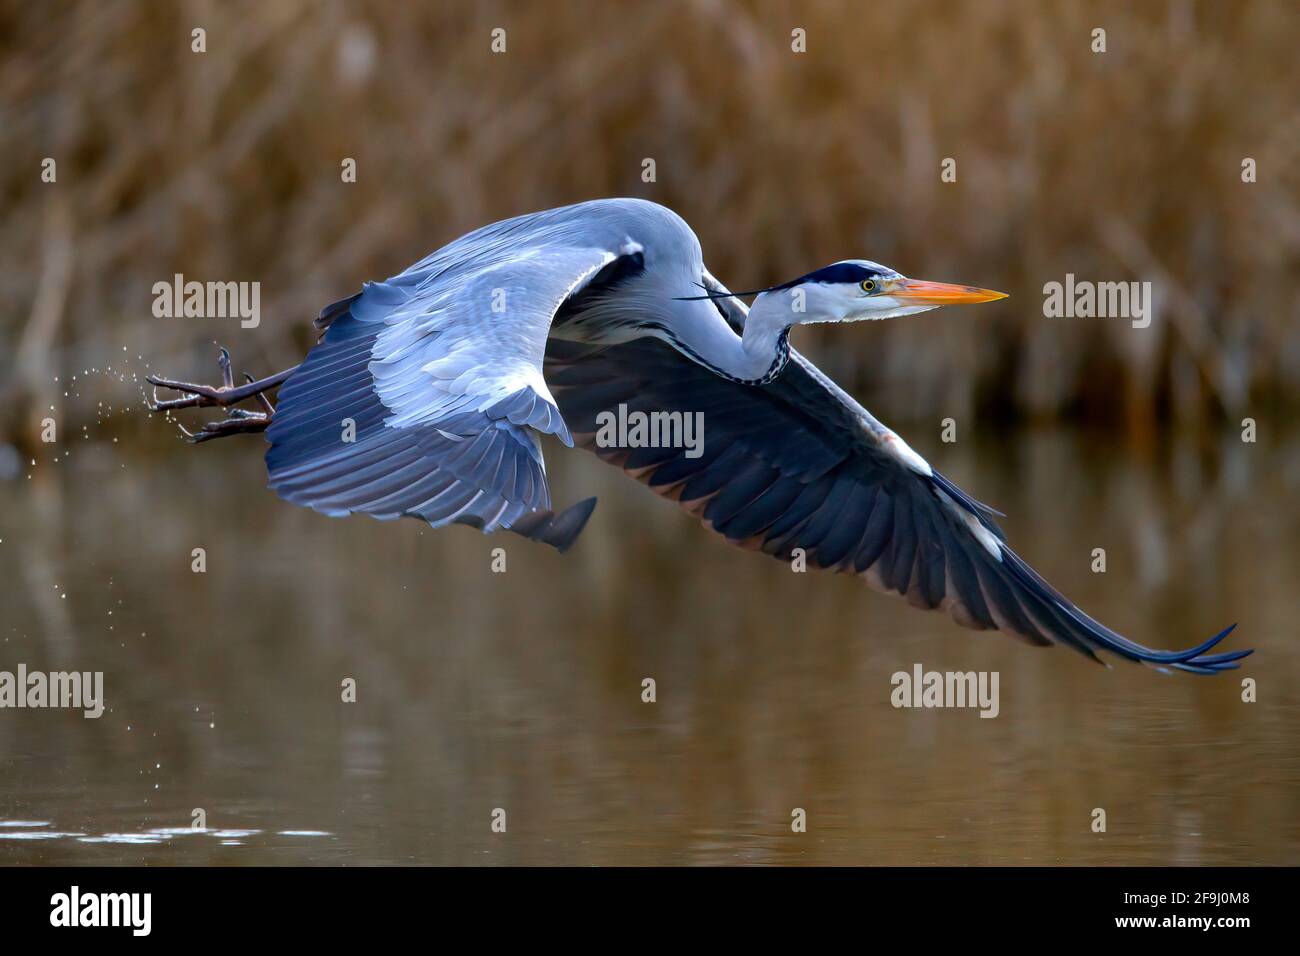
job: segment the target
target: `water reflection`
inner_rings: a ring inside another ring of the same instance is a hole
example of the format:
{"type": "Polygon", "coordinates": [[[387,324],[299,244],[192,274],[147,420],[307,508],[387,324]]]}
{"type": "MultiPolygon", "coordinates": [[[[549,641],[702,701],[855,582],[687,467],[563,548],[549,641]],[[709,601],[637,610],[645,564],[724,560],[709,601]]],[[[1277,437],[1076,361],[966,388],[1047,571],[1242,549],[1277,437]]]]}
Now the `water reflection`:
{"type": "Polygon", "coordinates": [[[157,457],[93,441],[0,485],[0,668],[104,670],[107,708],[98,721],[60,710],[0,710],[0,863],[867,863],[1299,863],[1295,596],[1300,448],[1184,442],[1145,457],[1063,433],[1036,433],[1005,442],[913,443],[962,485],[1009,514],[1003,525],[1026,558],[1094,615],[1147,644],[1184,647],[1236,619],[1233,645],[1258,648],[1241,673],[1260,680],[1260,704],[1241,704],[1239,676],[1206,680],[1119,665],[1107,672],[1064,650],[1034,650],[1001,635],[971,633],[842,577],[806,573],[726,547],[677,510],[583,454],[550,454],[557,501],[598,493],[603,499],[580,545],[567,556],[460,527],[432,533],[415,522],[335,521],[279,503],[266,489],[254,441],[167,448],[157,457]],[[999,670],[1002,714],[984,721],[973,711],[893,710],[888,677],[919,662],[936,670],[999,670]],[[492,574],[490,550],[507,547],[507,573],[492,574]],[[1107,549],[1107,574],[1089,571],[1094,547],[1107,549]],[[1090,832],[1091,811],[1107,809],[1107,833],[1090,832]],[[792,809],[807,811],[808,833],[791,833],[792,809]],[[657,703],[641,703],[643,678],[656,679],[657,703]],[[193,548],[206,549],[207,573],[191,572],[193,548]],[[345,678],[356,680],[356,703],[340,701],[345,678]],[[506,833],[491,832],[494,809],[506,810],[506,833]]]}

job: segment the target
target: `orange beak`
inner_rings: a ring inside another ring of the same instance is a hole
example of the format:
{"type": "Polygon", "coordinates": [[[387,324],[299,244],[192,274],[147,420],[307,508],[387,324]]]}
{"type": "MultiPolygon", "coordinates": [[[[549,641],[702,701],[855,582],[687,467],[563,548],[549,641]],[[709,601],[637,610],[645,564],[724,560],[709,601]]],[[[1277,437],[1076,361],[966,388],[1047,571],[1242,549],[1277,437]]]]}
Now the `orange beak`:
{"type": "Polygon", "coordinates": [[[971,286],[941,283],[907,278],[902,278],[886,282],[882,291],[908,305],[927,305],[940,306],[965,303],[980,303],[1006,298],[1008,294],[971,286]]]}

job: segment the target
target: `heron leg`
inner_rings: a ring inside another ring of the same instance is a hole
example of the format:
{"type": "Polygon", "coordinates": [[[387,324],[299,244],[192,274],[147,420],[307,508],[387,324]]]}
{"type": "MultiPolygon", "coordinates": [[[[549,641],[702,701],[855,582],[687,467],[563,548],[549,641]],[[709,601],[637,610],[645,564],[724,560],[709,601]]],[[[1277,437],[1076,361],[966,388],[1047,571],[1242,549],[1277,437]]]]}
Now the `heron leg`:
{"type": "Polygon", "coordinates": [[[192,432],[181,426],[181,430],[190,442],[197,443],[233,434],[262,432],[271,424],[275,409],[264,392],[280,385],[296,370],[296,366],[259,380],[245,374],[245,384],[235,387],[229,351],[221,347],[218,360],[223,383],[218,387],[182,382],[151,375],[145,378],[154,387],[149,409],[155,413],[194,407],[230,407],[254,397],[260,405],[261,411],[231,408],[226,418],[204,424],[198,431],[192,432]],[[156,391],[160,387],[184,393],[184,398],[161,400],[156,391]]]}

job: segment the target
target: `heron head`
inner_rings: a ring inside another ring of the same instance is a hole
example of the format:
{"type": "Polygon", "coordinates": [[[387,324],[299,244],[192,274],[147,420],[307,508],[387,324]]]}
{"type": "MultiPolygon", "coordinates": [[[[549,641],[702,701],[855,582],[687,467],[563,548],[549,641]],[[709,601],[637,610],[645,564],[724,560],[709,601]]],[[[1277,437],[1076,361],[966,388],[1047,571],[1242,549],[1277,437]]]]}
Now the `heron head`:
{"type": "Polygon", "coordinates": [[[822,322],[843,322],[900,317],[930,310],[944,305],[985,302],[1005,298],[1006,294],[972,286],[943,283],[907,278],[889,267],[865,260],[844,260],[817,270],[792,281],[763,291],[755,303],[756,308],[763,299],[766,306],[788,308],[792,314],[792,324],[808,324],[822,322]]]}

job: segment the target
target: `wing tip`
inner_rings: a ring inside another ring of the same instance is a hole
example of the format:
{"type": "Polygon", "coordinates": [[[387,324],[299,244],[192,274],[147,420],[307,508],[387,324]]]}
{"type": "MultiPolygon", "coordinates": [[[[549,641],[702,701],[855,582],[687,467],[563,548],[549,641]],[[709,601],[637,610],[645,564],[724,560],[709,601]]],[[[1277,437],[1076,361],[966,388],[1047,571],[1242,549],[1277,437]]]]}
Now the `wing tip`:
{"type": "MultiPolygon", "coordinates": [[[[1008,560],[1006,565],[1020,585],[1041,600],[1050,600],[1065,617],[1067,626],[1084,642],[1089,651],[1105,651],[1163,671],[1173,668],[1191,673],[1208,675],[1237,668],[1237,662],[1253,653],[1253,649],[1212,654],[1206,654],[1231,634],[1238,627],[1235,622],[1195,647],[1179,651],[1156,650],[1130,640],[1102,625],[1085,614],[1048,585],[1011,549],[1003,548],[1008,560]]],[[[1079,649],[1076,641],[1066,641],[1079,649]]]]}
{"type": "Polygon", "coordinates": [[[1254,653],[1253,648],[1208,655],[1204,652],[1217,645],[1236,629],[1238,623],[1234,622],[1198,647],[1193,657],[1173,663],[1173,666],[1186,672],[1207,675],[1217,674],[1227,670],[1239,669],[1240,661],[1254,653]]]}
{"type": "Polygon", "coordinates": [[[1209,654],[1205,653],[1219,644],[1236,629],[1238,623],[1234,622],[1198,646],[1183,651],[1173,652],[1154,651],[1135,644],[1140,650],[1139,654],[1120,653],[1164,673],[1169,673],[1171,669],[1194,674],[1208,676],[1239,668],[1239,662],[1254,653],[1253,648],[1209,654]]]}

